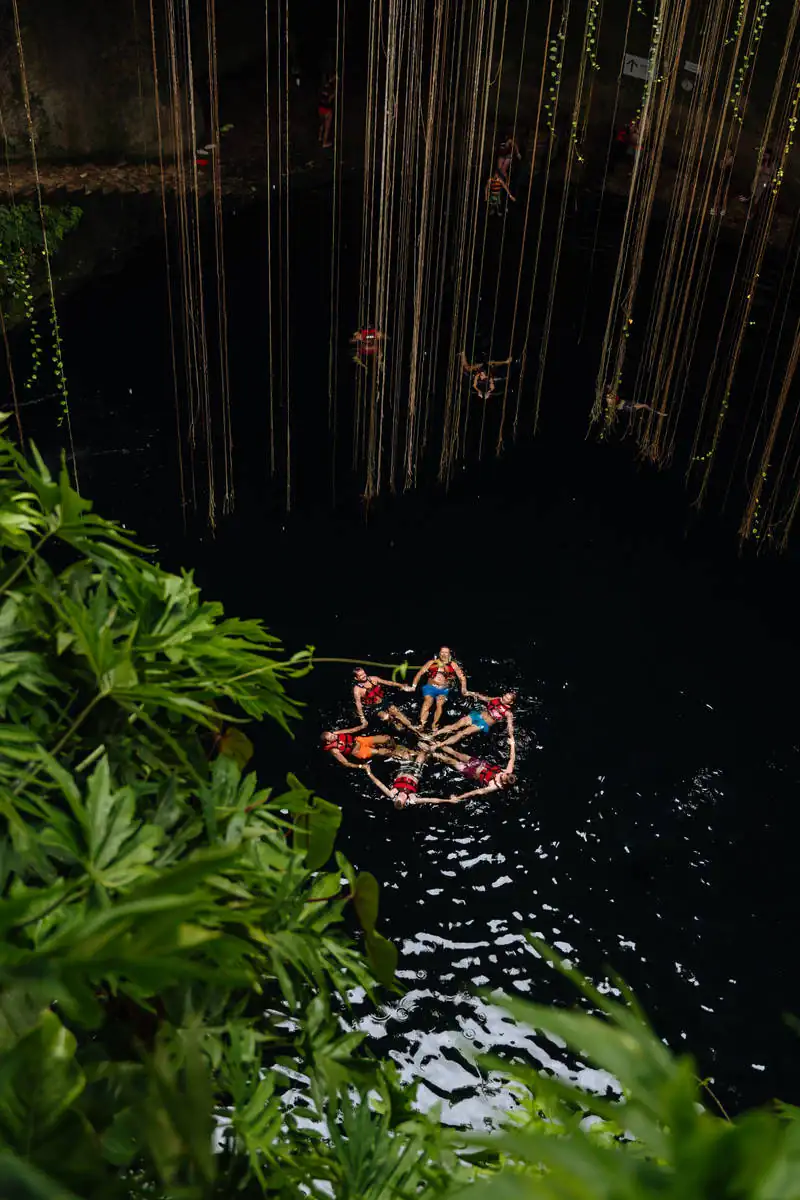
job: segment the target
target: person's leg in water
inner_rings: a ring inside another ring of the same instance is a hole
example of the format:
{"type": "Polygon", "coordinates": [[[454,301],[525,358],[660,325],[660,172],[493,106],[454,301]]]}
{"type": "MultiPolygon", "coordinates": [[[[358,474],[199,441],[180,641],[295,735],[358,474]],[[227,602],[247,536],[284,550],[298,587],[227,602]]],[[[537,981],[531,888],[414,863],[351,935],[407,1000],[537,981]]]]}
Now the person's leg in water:
{"type": "Polygon", "coordinates": [[[470,716],[465,716],[455,722],[431,732],[428,737],[432,740],[437,738],[437,748],[445,743],[439,742],[438,739],[447,739],[458,731],[467,728],[472,728],[472,722],[470,716]]]}
{"type": "Polygon", "coordinates": [[[390,735],[372,735],[370,739],[373,754],[379,756],[385,756],[393,754],[397,746],[395,738],[390,735]]]}
{"type": "Polygon", "coordinates": [[[432,729],[433,731],[437,730],[442,718],[447,697],[446,695],[436,696],[434,714],[432,724],[432,729]]]}
{"type": "Polygon", "coordinates": [[[479,727],[470,722],[468,726],[462,728],[444,741],[439,744],[440,750],[453,745],[477,732],[479,727]]]}
{"type": "Polygon", "coordinates": [[[420,713],[418,729],[420,730],[424,730],[433,704],[433,697],[430,695],[425,695],[420,713]]]}
{"type": "Polygon", "coordinates": [[[410,719],[395,706],[391,705],[384,713],[378,713],[379,719],[386,721],[394,720],[416,735],[417,733],[417,728],[410,719]]]}
{"type": "Polygon", "coordinates": [[[453,766],[471,761],[473,756],[458,751],[452,748],[447,742],[439,745],[437,749],[431,751],[432,757],[453,766]]]}

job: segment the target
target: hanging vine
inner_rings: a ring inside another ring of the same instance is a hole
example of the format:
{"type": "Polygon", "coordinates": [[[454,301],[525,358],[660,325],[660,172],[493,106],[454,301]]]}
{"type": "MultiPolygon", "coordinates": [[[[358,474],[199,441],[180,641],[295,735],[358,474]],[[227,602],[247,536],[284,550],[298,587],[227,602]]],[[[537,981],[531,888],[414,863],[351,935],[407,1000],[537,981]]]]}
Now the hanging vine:
{"type": "MultiPolygon", "coordinates": [[[[0,205],[0,292],[11,324],[22,322],[29,327],[31,360],[24,386],[30,392],[38,379],[43,366],[43,342],[36,315],[36,294],[45,278],[49,278],[49,261],[67,233],[76,227],[82,216],[82,209],[71,205],[55,206],[43,205],[40,213],[30,202],[0,205]]],[[[62,406],[61,423],[67,414],[68,393],[60,333],[52,290],[47,287],[50,312],[51,340],[51,361],[62,406]]]]}

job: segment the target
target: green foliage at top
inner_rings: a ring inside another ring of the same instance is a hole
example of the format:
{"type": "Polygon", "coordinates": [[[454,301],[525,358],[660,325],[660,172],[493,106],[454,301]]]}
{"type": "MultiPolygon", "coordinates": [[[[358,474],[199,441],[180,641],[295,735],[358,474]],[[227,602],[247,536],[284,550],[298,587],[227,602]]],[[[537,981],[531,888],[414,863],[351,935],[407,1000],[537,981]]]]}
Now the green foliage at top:
{"type": "Polygon", "coordinates": [[[489,1058],[482,1065],[504,1076],[518,1103],[505,1129],[493,1135],[446,1129],[414,1109],[414,1090],[400,1085],[393,1066],[370,1055],[346,1014],[349,994],[392,982],[395,952],[377,931],[378,885],[369,873],[358,874],[334,846],[341,813],[291,778],[274,794],[257,783],[243,722],[267,716],[288,730],[299,713],[285,686],[310,667],[310,650],[287,658],[260,622],[226,619],[220,605],[203,601],[190,575],[164,573],[121,527],[101,519],[71,487],[65,470],[55,479],[0,438],[0,1196],[9,1200],[208,1200],[334,1196],[339,1200],[404,1200],[416,1196],[518,1200],[800,1200],[800,1121],[787,1104],[730,1121],[714,1112],[689,1057],[675,1057],[657,1038],[629,995],[625,1006],[593,988],[536,942],[535,951],[571,977],[584,994],[583,1008],[572,1010],[506,1001],[510,1014],[610,1073],[621,1086],[621,1098],[589,1097],[565,1079],[489,1058]],[[361,927],[366,960],[345,931],[347,916],[361,927]]]}

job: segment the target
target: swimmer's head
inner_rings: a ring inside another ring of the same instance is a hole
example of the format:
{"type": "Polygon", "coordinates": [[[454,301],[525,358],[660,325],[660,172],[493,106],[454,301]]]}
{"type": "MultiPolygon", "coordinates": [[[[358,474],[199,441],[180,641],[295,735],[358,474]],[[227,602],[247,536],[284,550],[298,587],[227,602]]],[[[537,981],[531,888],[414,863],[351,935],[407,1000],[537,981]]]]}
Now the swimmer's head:
{"type": "Polygon", "coordinates": [[[321,735],[320,740],[322,745],[325,746],[330,744],[335,741],[335,736],[332,732],[328,731],[324,731],[321,735]]]}
{"type": "Polygon", "coordinates": [[[506,706],[510,707],[515,704],[517,697],[516,693],[512,691],[508,691],[501,696],[501,700],[506,706]]]}
{"type": "Polygon", "coordinates": [[[376,714],[378,719],[385,723],[391,720],[390,713],[387,711],[380,711],[376,714]]]}
{"type": "Polygon", "coordinates": [[[438,657],[443,663],[447,663],[451,661],[452,657],[452,653],[449,647],[443,646],[439,648],[438,657]]]}
{"type": "Polygon", "coordinates": [[[498,774],[496,781],[499,787],[505,789],[511,788],[516,782],[516,775],[507,771],[503,771],[498,774]]]}
{"type": "Polygon", "coordinates": [[[367,673],[363,667],[356,667],[353,672],[353,676],[356,681],[360,683],[367,682],[369,677],[368,677],[367,673]]]}

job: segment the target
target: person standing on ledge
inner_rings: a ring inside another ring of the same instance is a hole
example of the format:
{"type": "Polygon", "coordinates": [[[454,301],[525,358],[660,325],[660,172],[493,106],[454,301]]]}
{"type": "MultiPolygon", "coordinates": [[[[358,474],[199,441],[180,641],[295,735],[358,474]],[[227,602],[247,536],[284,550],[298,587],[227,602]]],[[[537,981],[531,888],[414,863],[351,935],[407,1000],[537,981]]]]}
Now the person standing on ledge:
{"type": "Polygon", "coordinates": [[[354,681],[353,693],[357,714],[364,728],[367,724],[367,718],[364,710],[370,708],[375,709],[383,700],[385,696],[385,688],[396,688],[409,692],[415,690],[409,685],[373,675],[368,675],[364,667],[358,667],[353,671],[354,681]]]}
{"type": "Polygon", "coordinates": [[[462,696],[468,694],[466,677],[462,669],[453,659],[451,650],[446,646],[441,646],[438,656],[427,661],[419,670],[412,681],[411,688],[416,689],[422,677],[427,674],[428,682],[423,685],[423,703],[420,713],[419,729],[425,729],[432,706],[434,709],[432,728],[437,729],[443,713],[444,705],[450,690],[457,680],[460,684],[462,696]]]}

